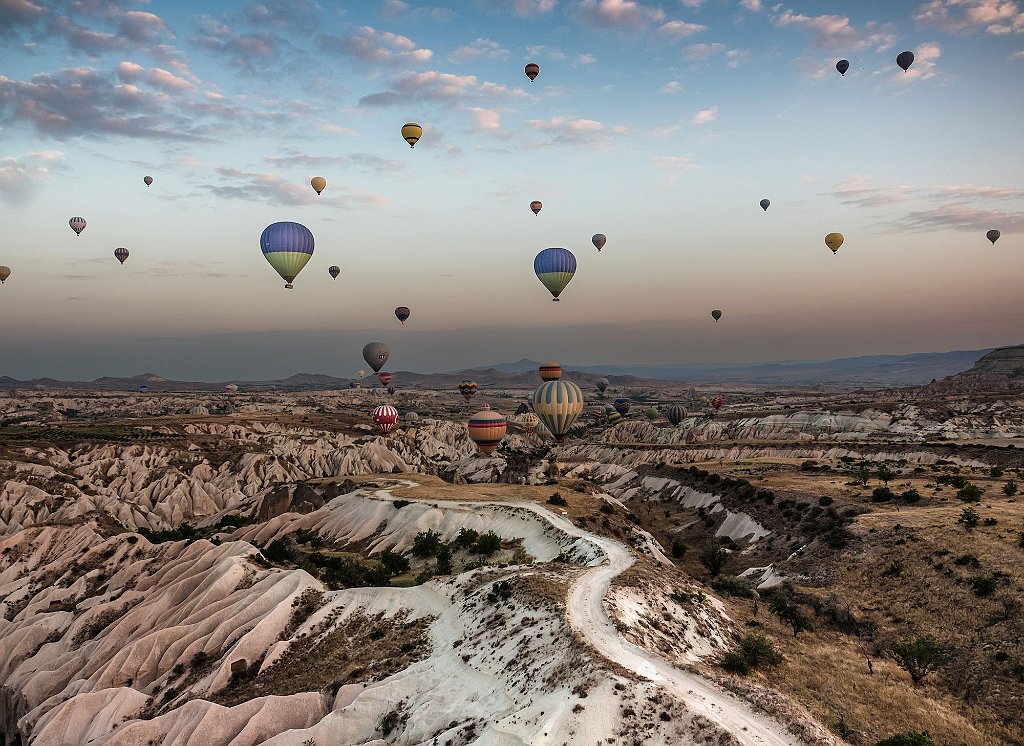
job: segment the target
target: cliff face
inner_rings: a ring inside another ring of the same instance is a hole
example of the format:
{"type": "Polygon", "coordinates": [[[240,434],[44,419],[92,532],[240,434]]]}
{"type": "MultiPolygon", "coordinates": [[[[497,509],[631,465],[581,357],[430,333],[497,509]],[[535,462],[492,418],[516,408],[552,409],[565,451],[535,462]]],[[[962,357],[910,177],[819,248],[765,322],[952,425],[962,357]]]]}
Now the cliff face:
{"type": "Polygon", "coordinates": [[[971,369],[921,387],[922,393],[943,395],[1024,389],[1024,345],[1016,345],[996,349],[979,359],[971,369]]]}

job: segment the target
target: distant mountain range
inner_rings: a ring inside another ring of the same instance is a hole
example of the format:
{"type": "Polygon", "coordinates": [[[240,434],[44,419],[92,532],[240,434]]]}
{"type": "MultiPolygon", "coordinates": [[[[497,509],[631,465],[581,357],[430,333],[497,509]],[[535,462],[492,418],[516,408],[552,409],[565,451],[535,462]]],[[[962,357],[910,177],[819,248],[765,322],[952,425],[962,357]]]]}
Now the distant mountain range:
{"type": "MultiPolygon", "coordinates": [[[[983,350],[864,356],[824,361],[794,361],[740,364],[713,364],[565,366],[569,377],[584,388],[592,388],[600,377],[607,377],[613,388],[633,388],[699,385],[743,385],[780,388],[816,386],[880,388],[923,385],[969,369],[994,348],[983,350]]],[[[153,392],[222,390],[228,383],[235,383],[241,391],[299,391],[349,388],[350,379],[321,374],[297,374],[279,380],[206,382],[173,381],[151,373],[127,377],[103,377],[87,382],[62,381],[46,378],[23,381],[0,376],[0,390],[34,388],[42,390],[67,389],[103,391],[137,390],[143,385],[153,392]]],[[[394,385],[434,389],[453,389],[463,380],[474,379],[481,387],[530,388],[537,383],[538,361],[523,359],[515,362],[446,373],[395,372],[394,385]]],[[[379,385],[371,374],[362,380],[364,385],[379,385]]]]}

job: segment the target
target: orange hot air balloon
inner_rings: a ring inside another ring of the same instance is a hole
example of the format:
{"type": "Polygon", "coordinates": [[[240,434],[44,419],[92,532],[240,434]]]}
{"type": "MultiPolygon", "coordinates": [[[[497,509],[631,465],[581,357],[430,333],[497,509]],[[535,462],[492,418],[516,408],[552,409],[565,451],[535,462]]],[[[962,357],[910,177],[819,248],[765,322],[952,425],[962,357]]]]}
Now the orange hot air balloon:
{"type": "Polygon", "coordinates": [[[496,450],[507,431],[507,422],[505,417],[495,410],[481,410],[471,417],[467,425],[470,438],[474,441],[481,453],[490,454],[496,450]]]}
{"type": "Polygon", "coordinates": [[[535,214],[539,214],[543,206],[541,201],[535,200],[530,203],[530,208],[535,214]]]}
{"type": "Polygon", "coordinates": [[[545,362],[540,364],[539,371],[538,370],[541,379],[545,381],[561,379],[562,374],[562,368],[560,364],[555,362],[545,362]]]}

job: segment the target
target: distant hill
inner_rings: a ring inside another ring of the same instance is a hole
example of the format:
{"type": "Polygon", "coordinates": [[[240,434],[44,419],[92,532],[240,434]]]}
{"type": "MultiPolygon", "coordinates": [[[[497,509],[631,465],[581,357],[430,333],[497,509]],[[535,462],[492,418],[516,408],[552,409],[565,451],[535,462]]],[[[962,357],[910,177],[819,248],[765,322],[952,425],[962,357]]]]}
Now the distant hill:
{"type": "Polygon", "coordinates": [[[1024,344],[998,348],[981,357],[969,370],[963,371],[923,386],[919,389],[920,393],[942,395],[1018,390],[1024,389],[1024,344]]]}

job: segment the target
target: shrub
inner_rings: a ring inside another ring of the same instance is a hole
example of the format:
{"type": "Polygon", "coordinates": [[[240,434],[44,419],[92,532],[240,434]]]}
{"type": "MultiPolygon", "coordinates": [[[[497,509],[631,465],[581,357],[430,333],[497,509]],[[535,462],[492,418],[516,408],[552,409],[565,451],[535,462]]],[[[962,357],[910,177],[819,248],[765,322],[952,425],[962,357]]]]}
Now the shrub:
{"type": "Polygon", "coordinates": [[[897,474],[886,466],[880,466],[877,471],[876,474],[879,480],[883,481],[883,485],[887,486],[888,482],[895,478],[897,474]]]}
{"type": "Polygon", "coordinates": [[[417,533],[414,538],[413,545],[413,554],[418,557],[426,557],[435,556],[442,543],[439,535],[431,529],[425,532],[417,533]]]}
{"type": "Polygon", "coordinates": [[[872,493],[872,502],[886,502],[895,498],[895,494],[887,487],[880,487],[874,489],[872,493]]]}
{"type": "Polygon", "coordinates": [[[740,675],[746,675],[750,673],[751,668],[748,662],[741,652],[735,651],[729,651],[723,657],[721,663],[722,668],[732,673],[740,675]]]}
{"type": "Polygon", "coordinates": [[[1003,494],[1009,497],[1014,496],[1017,491],[1017,483],[1013,480],[1009,480],[1003,485],[1002,490],[1003,494]]]}
{"type": "Polygon", "coordinates": [[[267,547],[262,550],[262,554],[270,561],[278,563],[284,563],[288,561],[289,555],[287,547],[283,540],[278,539],[270,543],[267,547]]]}
{"type": "Polygon", "coordinates": [[[783,585],[778,587],[772,595],[769,605],[770,610],[783,621],[791,626],[794,637],[798,636],[799,631],[810,630],[810,621],[801,611],[796,601],[792,587],[787,585],[783,585]]]}
{"type": "Polygon", "coordinates": [[[674,539],[671,546],[671,551],[672,557],[678,559],[684,556],[686,549],[685,544],[679,539],[674,539]]]}
{"type": "Polygon", "coordinates": [[[957,497],[964,502],[979,502],[985,490],[969,482],[957,492],[957,497]]]}
{"type": "Polygon", "coordinates": [[[976,527],[980,520],[979,514],[971,507],[967,507],[962,510],[957,522],[964,524],[967,529],[972,529],[976,527]]]}
{"type": "Polygon", "coordinates": [[[707,543],[702,549],[700,555],[700,561],[713,577],[718,575],[725,565],[728,559],[728,552],[720,546],[712,543],[707,543]]]}
{"type": "Polygon", "coordinates": [[[934,742],[926,730],[921,732],[910,732],[898,734],[877,742],[876,746],[935,746],[934,742]]]}
{"type": "Polygon", "coordinates": [[[557,491],[548,498],[547,503],[558,506],[567,506],[568,504],[564,497],[562,497],[557,491]]]}
{"type": "Polygon", "coordinates": [[[936,639],[930,636],[919,636],[915,638],[905,638],[898,642],[893,644],[890,650],[890,654],[897,663],[907,671],[916,686],[926,675],[938,669],[946,660],[946,656],[936,639]]]}
{"type": "Polygon", "coordinates": [[[826,496],[819,497],[818,504],[824,507],[827,507],[833,504],[834,500],[831,496],[826,496]]]}
{"type": "Polygon", "coordinates": [[[968,566],[976,569],[980,567],[980,562],[977,557],[972,554],[964,554],[954,560],[954,564],[958,566],[968,566]]]}
{"type": "Polygon", "coordinates": [[[603,502],[600,508],[601,512],[608,515],[613,514],[615,510],[614,506],[608,502],[603,502]]]}
{"type": "Polygon", "coordinates": [[[378,560],[391,576],[399,575],[409,571],[410,565],[408,559],[387,549],[379,555],[378,560]]]}
{"type": "Polygon", "coordinates": [[[716,577],[711,580],[709,584],[713,590],[723,595],[738,597],[753,597],[754,593],[754,589],[752,583],[747,578],[738,576],[732,576],[730,577],[716,577]]]}
{"type": "Polygon", "coordinates": [[[479,536],[475,545],[474,551],[485,556],[489,556],[501,548],[502,541],[500,535],[490,531],[485,534],[479,536]]]}
{"type": "Polygon", "coordinates": [[[477,542],[479,535],[477,531],[475,530],[463,527],[460,530],[454,542],[457,547],[467,549],[471,547],[477,542]]]}
{"type": "Polygon", "coordinates": [[[976,596],[981,597],[985,597],[994,593],[997,588],[998,579],[994,576],[981,576],[973,578],[970,582],[972,589],[976,596]]]}
{"type": "Polygon", "coordinates": [[[740,651],[753,669],[762,666],[772,666],[780,664],[784,658],[767,637],[755,634],[748,634],[740,640],[740,651]]]}
{"type": "Polygon", "coordinates": [[[920,502],[921,497],[920,493],[915,489],[910,489],[900,494],[900,498],[905,502],[909,504],[920,502]]]}
{"type": "Polygon", "coordinates": [[[1003,466],[995,465],[990,468],[990,478],[1001,478],[1004,473],[1003,466]]]}
{"type": "Polygon", "coordinates": [[[437,563],[436,574],[441,575],[447,575],[452,573],[451,556],[451,550],[446,546],[443,545],[437,549],[436,555],[437,563]]]}

